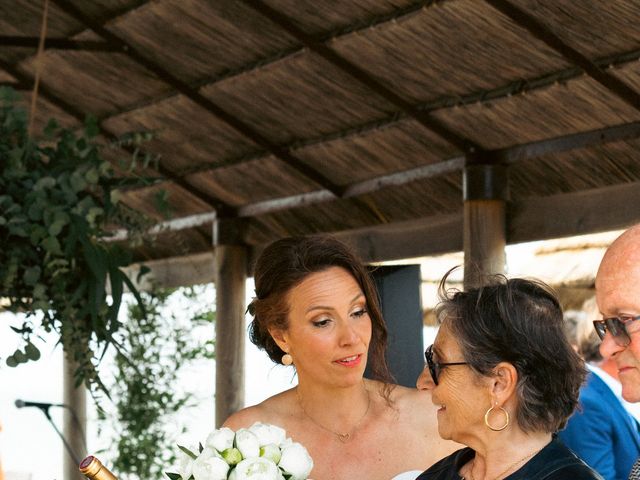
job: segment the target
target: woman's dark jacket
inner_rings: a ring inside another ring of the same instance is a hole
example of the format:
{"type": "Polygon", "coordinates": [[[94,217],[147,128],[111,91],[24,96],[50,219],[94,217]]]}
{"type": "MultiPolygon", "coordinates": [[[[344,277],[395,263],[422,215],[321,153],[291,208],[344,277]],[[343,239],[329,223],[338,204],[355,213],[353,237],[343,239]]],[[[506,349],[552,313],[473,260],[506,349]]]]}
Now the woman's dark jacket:
{"type": "MultiPolygon", "coordinates": [[[[552,441],[518,470],[505,478],[505,480],[602,480],[601,476],[589,467],[558,440],[554,438],[552,441]]],[[[459,475],[459,470],[476,455],[473,449],[465,448],[455,452],[441,460],[420,475],[416,480],[460,480],[464,478],[459,475]]]]}

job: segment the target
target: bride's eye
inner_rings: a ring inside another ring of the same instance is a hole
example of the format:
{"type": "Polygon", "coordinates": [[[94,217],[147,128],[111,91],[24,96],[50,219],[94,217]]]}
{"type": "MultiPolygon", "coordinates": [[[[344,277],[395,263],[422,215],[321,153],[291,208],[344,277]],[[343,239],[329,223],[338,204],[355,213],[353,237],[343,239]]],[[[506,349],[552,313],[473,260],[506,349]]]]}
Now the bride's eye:
{"type": "Polygon", "coordinates": [[[352,317],[353,316],[357,318],[361,317],[368,313],[366,309],[367,308],[360,308],[352,313],[352,317]]]}
{"type": "Polygon", "coordinates": [[[322,318],[324,319],[321,319],[313,321],[313,325],[316,327],[325,327],[329,324],[331,320],[327,318],[322,318]]]}

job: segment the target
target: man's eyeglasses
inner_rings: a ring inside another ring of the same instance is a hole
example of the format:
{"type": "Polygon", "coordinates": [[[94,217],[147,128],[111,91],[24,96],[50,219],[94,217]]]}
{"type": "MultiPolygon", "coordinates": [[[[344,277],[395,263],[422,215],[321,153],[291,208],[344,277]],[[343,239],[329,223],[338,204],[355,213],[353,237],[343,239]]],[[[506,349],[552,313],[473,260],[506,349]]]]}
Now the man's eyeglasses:
{"type": "Polygon", "coordinates": [[[448,366],[463,365],[467,365],[469,362],[447,362],[449,363],[441,362],[434,362],[433,357],[433,345],[430,345],[425,351],[425,358],[430,374],[435,385],[438,385],[438,379],[441,372],[443,368],[448,366]]]}
{"type": "Polygon", "coordinates": [[[607,331],[611,334],[616,344],[622,347],[626,347],[631,343],[631,339],[627,327],[631,323],[637,320],[640,320],[640,315],[635,316],[630,316],[612,317],[593,321],[595,329],[600,339],[604,339],[605,335],[607,331]]]}

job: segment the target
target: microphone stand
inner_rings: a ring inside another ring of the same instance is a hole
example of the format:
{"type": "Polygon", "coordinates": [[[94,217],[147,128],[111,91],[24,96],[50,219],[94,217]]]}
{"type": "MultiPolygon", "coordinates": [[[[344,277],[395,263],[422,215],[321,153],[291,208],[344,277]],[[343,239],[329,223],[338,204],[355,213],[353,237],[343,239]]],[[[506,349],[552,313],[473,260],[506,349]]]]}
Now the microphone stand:
{"type": "Polygon", "coordinates": [[[45,406],[37,406],[41,410],[48,420],[54,429],[61,439],[68,453],[76,465],[80,464],[80,459],[78,459],[76,455],[62,433],[53,421],[50,415],[49,410],[49,406],[43,407],[45,406]]]}

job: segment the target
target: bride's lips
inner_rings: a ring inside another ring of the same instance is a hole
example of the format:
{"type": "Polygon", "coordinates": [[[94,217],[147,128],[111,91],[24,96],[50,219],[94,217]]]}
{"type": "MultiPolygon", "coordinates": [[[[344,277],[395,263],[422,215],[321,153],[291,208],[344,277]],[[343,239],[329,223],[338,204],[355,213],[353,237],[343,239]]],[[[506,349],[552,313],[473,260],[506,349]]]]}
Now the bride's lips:
{"type": "Polygon", "coordinates": [[[355,367],[357,366],[361,363],[362,359],[362,354],[358,354],[354,355],[348,356],[337,360],[334,362],[342,366],[351,367],[355,367]]]}

